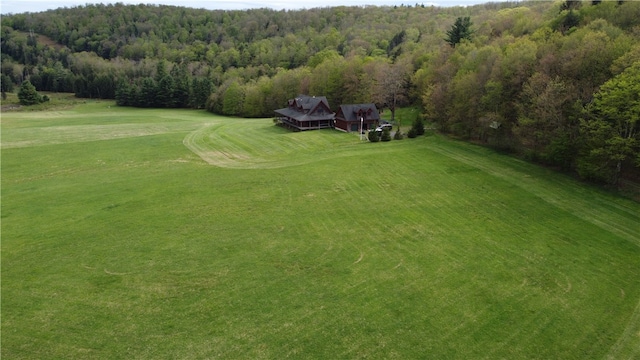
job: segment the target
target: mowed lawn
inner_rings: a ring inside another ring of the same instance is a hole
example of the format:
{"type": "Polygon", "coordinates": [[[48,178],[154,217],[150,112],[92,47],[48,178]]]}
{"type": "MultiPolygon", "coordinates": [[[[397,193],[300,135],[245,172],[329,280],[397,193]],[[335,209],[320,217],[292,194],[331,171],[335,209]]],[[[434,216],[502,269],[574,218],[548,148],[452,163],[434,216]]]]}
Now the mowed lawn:
{"type": "Polygon", "coordinates": [[[628,359],[640,357],[640,205],[574,181],[567,177],[476,146],[432,136],[376,144],[360,141],[357,135],[330,131],[292,133],[274,126],[271,121],[222,118],[202,111],[121,109],[109,102],[89,102],[61,111],[2,113],[2,320],[2,359],[205,359],[347,359],[370,358],[399,359],[628,359]]]}

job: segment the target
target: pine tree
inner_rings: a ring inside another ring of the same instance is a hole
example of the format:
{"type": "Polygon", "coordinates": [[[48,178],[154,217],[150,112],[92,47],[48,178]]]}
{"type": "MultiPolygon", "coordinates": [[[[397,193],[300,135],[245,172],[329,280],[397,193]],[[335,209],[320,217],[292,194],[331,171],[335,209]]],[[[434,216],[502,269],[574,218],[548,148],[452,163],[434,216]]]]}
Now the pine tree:
{"type": "Polygon", "coordinates": [[[115,94],[116,104],[119,106],[131,106],[134,102],[134,98],[132,93],[133,89],[132,85],[125,79],[121,79],[118,83],[115,94]]]}
{"type": "Polygon", "coordinates": [[[2,99],[6,99],[7,95],[5,94],[8,92],[12,92],[13,90],[13,83],[10,77],[4,74],[0,74],[0,86],[2,95],[2,99]]]}
{"type": "Polygon", "coordinates": [[[25,80],[22,84],[18,93],[19,103],[26,106],[38,104],[42,102],[42,98],[37,92],[35,87],[29,80],[25,80]]]}
{"type": "Polygon", "coordinates": [[[163,107],[170,108],[175,108],[174,93],[174,82],[173,78],[169,75],[164,75],[157,83],[156,93],[153,106],[163,108],[163,107]]]}
{"type": "Polygon", "coordinates": [[[190,107],[194,108],[199,109],[205,108],[207,100],[211,94],[212,90],[212,85],[210,79],[205,77],[206,78],[193,78],[192,82],[190,98],[190,107]]]}
{"type": "Polygon", "coordinates": [[[157,91],[156,84],[153,78],[147,77],[142,79],[138,96],[138,105],[136,106],[143,107],[154,107],[157,105],[156,101],[156,97],[157,91]]]}
{"type": "Polygon", "coordinates": [[[184,108],[188,107],[189,102],[190,90],[190,80],[188,74],[186,63],[182,63],[173,67],[170,73],[174,83],[172,96],[173,98],[173,105],[178,108],[184,108]]]}
{"type": "Polygon", "coordinates": [[[391,133],[389,129],[385,128],[382,133],[380,139],[380,141],[385,142],[391,141],[391,133]]]}
{"type": "Polygon", "coordinates": [[[471,29],[472,23],[469,17],[458,17],[455,22],[451,29],[447,31],[447,38],[444,39],[453,47],[454,47],[464,39],[470,40],[474,30],[471,29]]]}
{"type": "Polygon", "coordinates": [[[412,125],[412,129],[416,135],[416,136],[423,135],[424,135],[425,132],[424,125],[421,115],[417,115],[412,125]]]}
{"type": "Polygon", "coordinates": [[[570,29],[575,27],[579,25],[580,21],[580,17],[577,13],[572,10],[574,9],[570,9],[564,16],[561,21],[560,24],[560,31],[564,34],[566,34],[570,29]]]}

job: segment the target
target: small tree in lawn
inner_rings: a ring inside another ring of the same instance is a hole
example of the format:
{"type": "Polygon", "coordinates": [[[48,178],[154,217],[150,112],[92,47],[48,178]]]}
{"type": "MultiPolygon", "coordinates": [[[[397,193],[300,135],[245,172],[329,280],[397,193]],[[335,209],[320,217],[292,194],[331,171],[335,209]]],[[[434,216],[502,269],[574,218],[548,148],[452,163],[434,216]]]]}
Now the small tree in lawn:
{"type": "Polygon", "coordinates": [[[18,93],[19,103],[26,106],[38,104],[42,103],[43,101],[42,97],[38,93],[34,85],[27,80],[23,82],[18,93]]]}
{"type": "Polygon", "coordinates": [[[380,140],[384,142],[392,141],[391,140],[391,134],[389,129],[385,128],[382,133],[380,140]]]}
{"type": "Polygon", "coordinates": [[[376,102],[389,108],[391,112],[391,122],[395,122],[395,114],[397,107],[407,101],[407,92],[409,80],[409,75],[412,71],[412,63],[405,61],[400,61],[394,64],[385,64],[381,66],[376,77],[376,84],[374,88],[374,98],[376,102]]]}
{"type": "Polygon", "coordinates": [[[413,130],[416,136],[424,135],[425,131],[424,126],[424,124],[420,115],[417,115],[416,118],[413,123],[412,126],[411,130],[413,130]]]}
{"type": "Polygon", "coordinates": [[[369,131],[367,135],[369,141],[372,142],[379,142],[380,140],[380,138],[377,131],[369,131]]]}
{"type": "Polygon", "coordinates": [[[394,140],[401,140],[405,137],[404,136],[401,131],[399,125],[398,128],[396,132],[393,137],[394,140]]]}

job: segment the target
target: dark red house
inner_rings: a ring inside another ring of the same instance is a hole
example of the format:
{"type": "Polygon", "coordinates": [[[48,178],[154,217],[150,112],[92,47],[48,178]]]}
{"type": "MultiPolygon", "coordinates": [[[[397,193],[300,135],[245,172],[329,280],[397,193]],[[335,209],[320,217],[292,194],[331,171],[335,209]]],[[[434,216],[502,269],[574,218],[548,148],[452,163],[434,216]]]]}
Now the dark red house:
{"type": "Polygon", "coordinates": [[[314,97],[305,95],[301,95],[288,101],[288,107],[281,109],[275,110],[276,118],[283,126],[301,131],[306,130],[330,128],[334,127],[334,119],[335,113],[331,111],[327,100],[325,96],[314,97]]]}
{"type": "Polygon", "coordinates": [[[361,130],[363,131],[375,129],[380,120],[379,112],[374,104],[353,104],[349,105],[341,105],[335,117],[335,128],[347,132],[357,132],[361,130]]]}

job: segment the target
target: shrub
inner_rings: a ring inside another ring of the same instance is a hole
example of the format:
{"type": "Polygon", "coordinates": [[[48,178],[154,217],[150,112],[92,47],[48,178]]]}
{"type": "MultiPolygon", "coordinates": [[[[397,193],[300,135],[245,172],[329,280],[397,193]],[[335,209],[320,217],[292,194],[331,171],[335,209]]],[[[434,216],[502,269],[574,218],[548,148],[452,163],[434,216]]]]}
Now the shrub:
{"type": "Polygon", "coordinates": [[[424,125],[423,121],[420,115],[417,115],[412,125],[412,129],[413,131],[414,129],[416,136],[424,135],[425,132],[424,125]]]}
{"type": "Polygon", "coordinates": [[[399,127],[398,128],[398,129],[394,135],[393,139],[396,140],[401,140],[405,137],[404,136],[401,131],[399,127]]]}
{"type": "Polygon", "coordinates": [[[369,131],[367,136],[369,141],[372,142],[379,142],[380,140],[380,136],[379,138],[378,132],[374,131],[369,131]]]}
{"type": "Polygon", "coordinates": [[[384,129],[381,136],[380,140],[384,142],[392,141],[391,140],[391,134],[389,130],[388,129],[384,129]]]}
{"type": "Polygon", "coordinates": [[[408,132],[407,135],[408,138],[415,138],[417,137],[417,133],[415,129],[415,128],[412,127],[408,132]]]}

